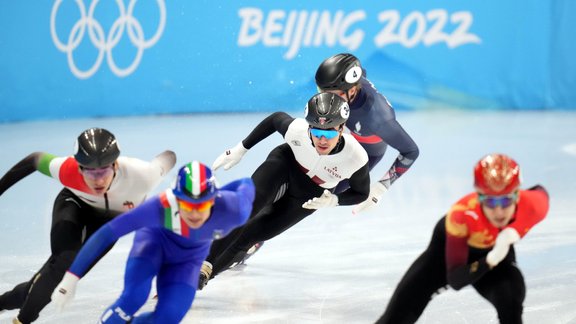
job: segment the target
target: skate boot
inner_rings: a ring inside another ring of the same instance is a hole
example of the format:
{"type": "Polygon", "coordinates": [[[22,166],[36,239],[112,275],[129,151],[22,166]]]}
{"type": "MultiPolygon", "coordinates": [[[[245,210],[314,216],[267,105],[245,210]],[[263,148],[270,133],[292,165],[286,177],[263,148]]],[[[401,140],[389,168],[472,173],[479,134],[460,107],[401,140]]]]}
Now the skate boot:
{"type": "Polygon", "coordinates": [[[200,270],[200,273],[198,283],[198,290],[202,290],[207,284],[211,277],[212,271],[212,265],[210,262],[204,261],[200,270]]]}

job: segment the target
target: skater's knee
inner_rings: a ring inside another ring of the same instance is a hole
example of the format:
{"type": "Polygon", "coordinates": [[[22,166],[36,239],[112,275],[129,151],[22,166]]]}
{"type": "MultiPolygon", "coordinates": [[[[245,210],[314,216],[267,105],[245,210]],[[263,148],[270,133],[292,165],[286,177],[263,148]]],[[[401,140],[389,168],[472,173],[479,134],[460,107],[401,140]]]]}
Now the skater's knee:
{"type": "Polygon", "coordinates": [[[77,251],[65,251],[58,254],[52,256],[50,263],[51,268],[55,271],[61,273],[65,273],[67,270],[71,265],[72,264],[77,253],[77,251]]]}

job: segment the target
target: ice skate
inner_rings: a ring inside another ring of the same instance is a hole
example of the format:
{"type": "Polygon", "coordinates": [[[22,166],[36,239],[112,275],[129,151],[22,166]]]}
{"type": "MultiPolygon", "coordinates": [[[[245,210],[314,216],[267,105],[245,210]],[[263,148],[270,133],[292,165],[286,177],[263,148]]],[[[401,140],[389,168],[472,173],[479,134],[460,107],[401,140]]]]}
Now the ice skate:
{"type": "Polygon", "coordinates": [[[238,267],[242,268],[246,265],[245,262],[261,248],[264,242],[259,242],[255,244],[254,244],[242,258],[239,262],[236,262],[232,264],[229,268],[229,269],[238,268],[238,267]]]}
{"type": "Polygon", "coordinates": [[[198,285],[198,290],[202,290],[207,284],[210,279],[212,272],[212,265],[210,262],[204,261],[201,268],[199,276],[198,285]]]}
{"type": "Polygon", "coordinates": [[[243,264],[253,255],[261,248],[264,243],[265,242],[259,242],[255,244],[250,248],[245,256],[241,262],[241,264],[243,264]]]}

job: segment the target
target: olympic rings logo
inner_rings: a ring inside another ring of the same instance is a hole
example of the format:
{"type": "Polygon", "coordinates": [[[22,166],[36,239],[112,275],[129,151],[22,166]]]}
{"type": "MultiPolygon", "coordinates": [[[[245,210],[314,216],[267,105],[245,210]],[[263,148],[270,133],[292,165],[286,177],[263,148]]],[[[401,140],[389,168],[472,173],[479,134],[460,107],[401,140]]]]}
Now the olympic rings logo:
{"type": "Polygon", "coordinates": [[[144,33],[140,22],[132,16],[136,0],[131,0],[126,11],[124,0],[116,0],[121,15],[115,20],[106,37],[101,24],[92,17],[99,0],[92,0],[87,14],[83,0],[75,0],[80,12],[81,17],[74,25],[71,30],[66,43],[62,42],[56,33],[55,19],[60,6],[63,0],[56,0],[51,12],[50,29],[53,42],[59,50],[67,54],[68,64],[73,74],[80,79],[90,78],[99,68],[106,53],[106,60],[113,73],[119,77],[124,77],[132,74],[141,61],[144,50],[153,46],[160,38],[164,30],[166,18],[166,9],[164,0],[156,0],[161,17],[155,34],[148,40],[144,38],[144,33]],[[82,70],[76,65],[73,54],[83,40],[87,29],[90,41],[99,52],[94,64],[86,70],[82,70]],[[125,28],[131,43],[138,49],[132,64],[125,68],[120,68],[114,60],[113,51],[122,38],[125,28]]]}

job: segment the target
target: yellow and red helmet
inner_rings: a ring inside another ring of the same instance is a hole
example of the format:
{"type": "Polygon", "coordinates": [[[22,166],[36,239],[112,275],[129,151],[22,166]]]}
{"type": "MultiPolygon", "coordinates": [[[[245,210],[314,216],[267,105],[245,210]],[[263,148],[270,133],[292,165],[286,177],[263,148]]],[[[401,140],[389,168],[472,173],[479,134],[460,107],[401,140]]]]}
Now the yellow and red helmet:
{"type": "Polygon", "coordinates": [[[520,168],[516,161],[504,154],[488,154],[475,164],[474,173],[474,186],[477,192],[484,195],[498,196],[511,194],[519,188],[521,181],[520,172],[520,168]]]}

